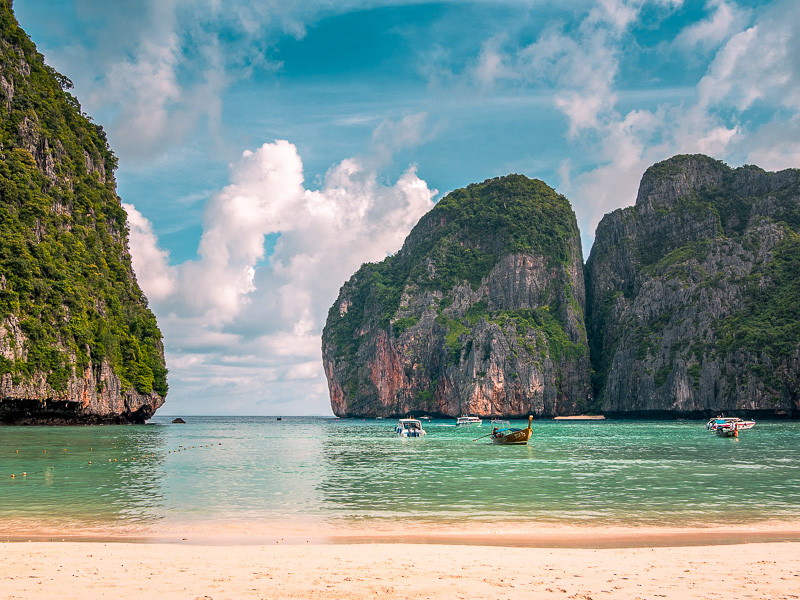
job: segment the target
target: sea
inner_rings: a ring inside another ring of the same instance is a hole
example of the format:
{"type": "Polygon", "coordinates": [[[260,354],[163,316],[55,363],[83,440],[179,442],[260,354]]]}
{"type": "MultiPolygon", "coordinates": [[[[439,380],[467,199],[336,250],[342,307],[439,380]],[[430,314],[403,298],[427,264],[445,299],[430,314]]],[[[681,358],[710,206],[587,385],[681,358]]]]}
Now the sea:
{"type": "Polygon", "coordinates": [[[487,441],[491,425],[456,427],[454,419],[425,421],[426,437],[406,439],[395,436],[393,419],[340,419],[320,417],[185,417],[187,424],[172,424],[172,417],[157,416],[145,425],[73,427],[0,427],[0,524],[6,536],[47,531],[55,535],[149,536],[179,532],[234,531],[244,535],[280,528],[313,531],[353,527],[421,528],[443,524],[479,528],[506,523],[548,525],[695,527],[800,521],[800,421],[761,422],[736,438],[718,438],[698,420],[654,421],[534,421],[532,438],[526,446],[495,446],[487,441]]]}

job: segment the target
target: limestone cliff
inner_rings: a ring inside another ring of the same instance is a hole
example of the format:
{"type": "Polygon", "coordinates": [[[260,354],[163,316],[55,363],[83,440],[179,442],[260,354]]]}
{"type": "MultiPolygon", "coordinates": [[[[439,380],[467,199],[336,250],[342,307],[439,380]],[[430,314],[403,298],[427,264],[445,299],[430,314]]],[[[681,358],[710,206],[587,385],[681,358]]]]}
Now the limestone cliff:
{"type": "Polygon", "coordinates": [[[515,174],[456,190],[438,203],[413,229],[399,253],[377,264],[365,264],[343,287],[329,314],[323,334],[323,358],[334,414],[341,416],[386,416],[412,413],[455,416],[467,413],[484,416],[549,416],[580,413],[591,403],[590,367],[584,318],[585,292],[580,240],[575,217],[568,201],[543,183],[515,174]]]}
{"type": "Polygon", "coordinates": [[[128,253],[126,215],[117,198],[114,177],[116,159],[108,147],[104,130],[82,114],[79,103],[68,91],[72,83],[47,65],[30,40],[17,24],[8,0],[0,0],[0,423],[80,423],[143,422],[163,403],[167,390],[166,371],[160,331],[135,278],[128,253]]]}
{"type": "Polygon", "coordinates": [[[704,156],[678,156],[651,167],[643,176],[635,206],[611,212],[600,222],[587,267],[587,309],[598,406],[605,414],[634,416],[736,414],[798,415],[800,383],[800,170],[770,173],[752,165],[734,169],[704,156]]]}

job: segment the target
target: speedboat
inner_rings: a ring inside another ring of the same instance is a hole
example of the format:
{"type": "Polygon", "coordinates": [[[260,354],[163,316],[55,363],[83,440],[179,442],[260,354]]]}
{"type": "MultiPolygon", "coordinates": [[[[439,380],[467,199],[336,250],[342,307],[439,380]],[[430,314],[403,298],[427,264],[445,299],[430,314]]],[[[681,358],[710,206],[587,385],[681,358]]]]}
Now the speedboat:
{"type": "Polygon", "coordinates": [[[421,421],[417,419],[406,418],[404,419],[399,419],[398,423],[394,431],[401,437],[423,437],[426,433],[422,426],[421,421]]]}
{"type": "Polygon", "coordinates": [[[751,420],[744,420],[734,417],[723,417],[721,416],[710,419],[706,424],[706,429],[714,431],[721,426],[736,424],[737,430],[744,430],[753,428],[755,425],[755,421],[751,420]]]}
{"type": "Polygon", "coordinates": [[[750,429],[755,426],[755,421],[748,421],[733,417],[718,417],[712,419],[706,424],[706,428],[716,433],[716,435],[723,437],[738,437],[739,431],[750,429]]]}
{"type": "Polygon", "coordinates": [[[457,417],[456,426],[471,425],[476,425],[480,426],[482,424],[482,420],[476,416],[467,416],[461,415],[463,416],[457,417]]]}

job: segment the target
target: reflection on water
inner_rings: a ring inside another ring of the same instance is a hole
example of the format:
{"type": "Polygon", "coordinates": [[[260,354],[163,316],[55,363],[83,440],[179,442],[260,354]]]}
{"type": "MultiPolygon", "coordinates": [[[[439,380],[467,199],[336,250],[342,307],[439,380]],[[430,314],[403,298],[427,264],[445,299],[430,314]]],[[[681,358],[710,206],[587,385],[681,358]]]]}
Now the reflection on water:
{"type": "Polygon", "coordinates": [[[144,426],[64,427],[0,427],[0,520],[52,524],[75,531],[150,531],[181,525],[216,523],[257,532],[263,523],[376,520],[429,522],[486,521],[541,521],[578,523],[698,525],[729,520],[800,519],[800,422],[761,423],[737,439],[719,439],[705,430],[702,422],[534,422],[534,435],[527,446],[496,446],[475,438],[489,432],[489,426],[453,428],[451,420],[426,424],[427,437],[403,440],[394,435],[392,420],[339,420],[316,418],[190,418],[187,425],[172,425],[166,417],[144,426]]]}

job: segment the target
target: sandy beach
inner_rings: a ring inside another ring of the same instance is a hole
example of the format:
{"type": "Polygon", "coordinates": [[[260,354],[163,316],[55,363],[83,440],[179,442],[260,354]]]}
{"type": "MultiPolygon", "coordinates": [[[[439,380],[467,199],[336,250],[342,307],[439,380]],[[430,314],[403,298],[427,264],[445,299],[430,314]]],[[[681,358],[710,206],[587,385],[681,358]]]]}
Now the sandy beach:
{"type": "MultiPolygon", "coordinates": [[[[419,537],[417,542],[386,543],[384,536],[328,537],[326,542],[276,539],[272,542],[213,538],[149,541],[4,541],[0,553],[0,597],[7,599],[72,599],[157,597],[163,599],[313,598],[364,599],[383,596],[394,598],[545,598],[583,599],[729,598],[779,599],[800,598],[800,541],[761,542],[754,531],[741,537],[746,542],[711,545],[697,531],[627,532],[598,530],[596,535],[588,537],[584,534],[562,535],[560,548],[553,537],[532,537],[523,533],[509,540],[512,545],[490,545],[487,536],[441,535],[419,537]]],[[[783,539],[799,540],[797,530],[783,533],[783,539]]]]}

